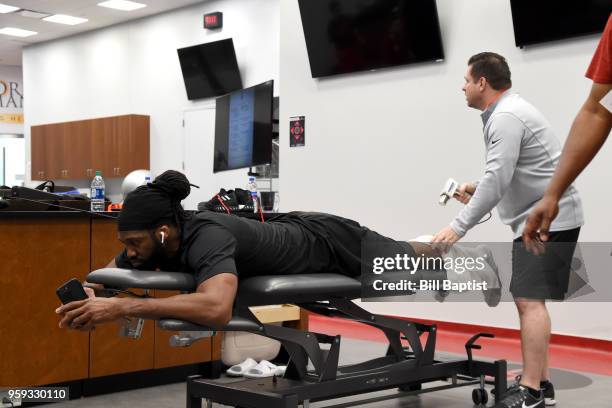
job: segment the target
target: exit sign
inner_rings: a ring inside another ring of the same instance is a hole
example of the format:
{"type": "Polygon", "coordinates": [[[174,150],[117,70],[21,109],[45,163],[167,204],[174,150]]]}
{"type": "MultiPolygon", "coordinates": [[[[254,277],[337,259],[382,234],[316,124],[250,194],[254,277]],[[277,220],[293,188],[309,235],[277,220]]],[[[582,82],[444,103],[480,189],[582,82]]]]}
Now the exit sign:
{"type": "Polygon", "coordinates": [[[213,13],[205,14],[204,17],[204,28],[209,29],[214,29],[221,28],[222,26],[222,12],[215,12],[213,13]]]}

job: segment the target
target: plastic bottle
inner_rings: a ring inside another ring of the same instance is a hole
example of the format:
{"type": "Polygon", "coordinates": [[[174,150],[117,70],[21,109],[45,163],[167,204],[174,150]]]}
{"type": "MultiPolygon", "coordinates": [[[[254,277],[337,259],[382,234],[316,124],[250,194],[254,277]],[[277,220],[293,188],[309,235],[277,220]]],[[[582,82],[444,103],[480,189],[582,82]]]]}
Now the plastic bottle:
{"type": "Polygon", "coordinates": [[[105,210],[105,184],[100,171],[96,171],[96,174],[91,184],[91,196],[90,194],[91,202],[91,212],[101,212],[105,210]]]}
{"type": "Polygon", "coordinates": [[[253,203],[254,213],[258,213],[259,211],[259,207],[258,209],[259,204],[257,188],[256,180],[254,176],[249,176],[249,181],[247,185],[247,190],[250,192],[253,203]]]}

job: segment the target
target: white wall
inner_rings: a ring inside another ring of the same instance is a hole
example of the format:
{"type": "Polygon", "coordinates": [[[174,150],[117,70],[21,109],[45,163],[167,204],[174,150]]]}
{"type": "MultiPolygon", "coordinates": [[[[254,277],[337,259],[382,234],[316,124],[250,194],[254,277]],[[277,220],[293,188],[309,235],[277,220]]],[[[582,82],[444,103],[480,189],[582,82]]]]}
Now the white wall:
{"type": "MultiPolygon", "coordinates": [[[[25,148],[24,139],[21,137],[13,137],[0,135],[0,156],[4,149],[4,178],[3,180],[0,173],[0,185],[5,185],[10,187],[18,185],[23,185],[25,173],[25,148]]],[[[2,172],[2,163],[0,157],[0,172],[2,172]]]]}
{"type": "MultiPolygon", "coordinates": [[[[509,58],[516,89],[543,111],[563,139],[591,83],[582,77],[598,40],[592,37],[518,50],[514,45],[509,2],[498,0],[437,0],[447,60],[443,62],[319,80],[311,79],[297,0],[213,0],[196,6],[52,42],[30,46],[24,50],[24,85],[29,99],[25,106],[26,136],[30,125],[128,113],[151,114],[151,162],[154,173],[169,168],[180,168],[183,155],[181,119],[185,110],[207,107],[212,101],[187,102],[175,48],[233,36],[245,87],[270,79],[282,79],[281,130],[281,210],[321,210],[352,217],[386,235],[401,239],[434,232],[446,225],[460,208],[457,203],[441,208],[436,203],[440,188],[449,175],[464,181],[480,177],[484,153],[479,112],[467,109],[460,89],[467,59],[476,52],[493,49],[509,58]],[[307,146],[290,150],[287,139],[288,117],[306,114],[307,146]],[[203,13],[223,10],[225,27],[221,32],[207,32],[200,27],[203,13]]],[[[506,327],[519,326],[512,304],[505,304],[493,310],[479,304],[383,303],[367,307],[383,313],[506,327]]],[[[611,193],[604,186],[611,167],[605,162],[612,149],[609,143],[578,183],[584,201],[587,223],[582,234],[582,241],[608,241],[606,232],[612,225],[607,209],[611,193]]],[[[551,305],[554,332],[611,339],[610,304],[571,304],[551,305]]],[[[465,238],[472,241],[503,241],[511,239],[510,230],[494,220],[476,228],[465,238]]],[[[236,185],[244,184],[243,171],[236,174],[236,185]]],[[[118,181],[111,181],[111,189],[118,191],[118,181]]]]}
{"type": "Polygon", "coordinates": [[[0,134],[23,134],[24,127],[23,123],[16,123],[11,120],[5,115],[16,114],[23,114],[24,94],[22,75],[22,69],[18,66],[12,66],[0,65],[0,116],[0,134]]]}
{"type": "MultiPolygon", "coordinates": [[[[443,207],[436,204],[439,192],[448,177],[469,181],[480,177],[483,167],[482,125],[478,111],[467,109],[461,90],[467,59],[475,53],[487,50],[499,52],[507,58],[513,73],[514,88],[543,112],[563,140],[591,85],[583,76],[598,40],[592,37],[538,46],[522,50],[515,47],[509,2],[485,0],[437,0],[446,57],[444,62],[426,64],[317,80],[311,78],[297,1],[281,1],[281,76],[282,82],[281,127],[281,205],[283,210],[297,209],[326,211],[351,217],[384,234],[399,239],[436,232],[448,224],[461,207],[458,203],[443,207]],[[289,148],[287,132],[289,116],[306,115],[306,148],[289,148]]],[[[510,303],[491,310],[483,304],[379,303],[367,307],[382,313],[505,327],[518,327],[516,312],[510,303]]],[[[612,193],[602,185],[609,178],[612,144],[608,143],[577,185],[583,197],[587,223],[581,235],[581,241],[608,241],[612,218],[608,210],[612,193]]],[[[572,304],[551,305],[554,332],[582,336],[612,339],[611,304],[572,304]]],[[[513,235],[495,216],[492,221],[476,228],[465,237],[471,241],[509,241],[513,235]]]]}
{"type": "MultiPolygon", "coordinates": [[[[235,0],[221,1],[211,0],[201,4],[59,40],[25,47],[23,57],[24,85],[29,95],[26,107],[26,139],[29,153],[29,129],[32,125],[132,113],[151,115],[151,170],[155,175],[166,169],[181,169],[183,156],[182,123],[183,111],[211,105],[211,99],[188,101],[176,52],[177,48],[233,37],[240,70],[245,88],[273,78],[278,85],[279,49],[279,0],[235,0]],[[224,14],[224,27],[220,30],[211,31],[203,29],[203,14],[221,10],[224,14]]],[[[117,200],[120,183],[119,179],[107,181],[112,198],[117,200]]],[[[245,171],[235,171],[235,185],[246,185],[245,171]]],[[[87,187],[87,181],[68,181],[79,187],[87,187]]],[[[214,135],[208,134],[203,136],[211,139],[214,135]]]]}

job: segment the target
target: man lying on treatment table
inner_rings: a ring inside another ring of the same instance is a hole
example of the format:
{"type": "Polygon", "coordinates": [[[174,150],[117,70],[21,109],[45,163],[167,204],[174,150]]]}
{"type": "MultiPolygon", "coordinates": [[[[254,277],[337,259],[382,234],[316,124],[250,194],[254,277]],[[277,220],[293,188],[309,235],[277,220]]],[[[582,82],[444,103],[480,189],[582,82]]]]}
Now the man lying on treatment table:
{"type": "MultiPolygon", "coordinates": [[[[388,245],[396,253],[416,257],[439,258],[441,253],[427,243],[395,241],[370,230],[354,221],[329,214],[296,212],[280,215],[265,223],[250,219],[207,211],[195,214],[185,212],[179,203],[190,194],[190,183],[184,175],[175,171],[166,171],[149,184],[139,187],[127,196],[118,219],[118,238],[126,247],[108,266],[129,269],[174,271],[193,274],[197,285],[196,292],[163,298],[111,298],[95,297],[93,289],[86,288],[89,299],[68,303],[55,310],[61,316],[60,327],[82,330],[91,330],[97,325],[112,322],[125,317],[136,317],[148,319],[175,318],[207,326],[222,327],[230,321],[239,279],[257,275],[282,275],[312,273],[339,273],[359,279],[362,265],[362,241],[388,245]]],[[[484,292],[487,303],[492,307],[499,302],[499,278],[494,274],[490,281],[490,289],[484,292]]]]}

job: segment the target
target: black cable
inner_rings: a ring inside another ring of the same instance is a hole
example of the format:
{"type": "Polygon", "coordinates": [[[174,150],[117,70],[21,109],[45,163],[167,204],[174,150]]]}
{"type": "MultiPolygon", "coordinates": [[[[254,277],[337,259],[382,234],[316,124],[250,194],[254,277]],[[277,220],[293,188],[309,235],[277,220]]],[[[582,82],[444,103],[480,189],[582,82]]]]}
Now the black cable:
{"type": "Polygon", "coordinates": [[[7,201],[15,199],[27,201],[50,206],[55,207],[67,209],[74,211],[86,213],[97,216],[111,219],[116,220],[116,217],[97,212],[75,208],[73,207],[63,206],[58,204],[54,204],[47,202],[30,199],[25,198],[21,197],[6,197],[3,199],[7,201]]]}
{"type": "MultiPolygon", "coordinates": [[[[112,288],[97,289],[93,288],[96,293],[102,295],[101,297],[113,297],[119,294],[125,294],[132,297],[143,298],[148,298],[151,296],[145,295],[140,295],[130,291],[112,288]]],[[[90,287],[91,289],[91,286],[85,285],[83,286],[86,287],[90,287]]]]}

